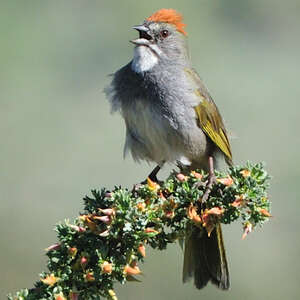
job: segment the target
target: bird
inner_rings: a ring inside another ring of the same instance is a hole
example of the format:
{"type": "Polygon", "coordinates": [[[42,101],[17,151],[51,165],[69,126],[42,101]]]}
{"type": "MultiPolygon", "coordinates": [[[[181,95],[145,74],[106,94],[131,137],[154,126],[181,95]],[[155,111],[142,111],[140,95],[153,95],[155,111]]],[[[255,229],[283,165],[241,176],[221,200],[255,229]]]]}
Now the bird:
{"type": "MultiPolygon", "coordinates": [[[[232,155],[230,143],[224,122],[218,109],[210,94],[192,65],[188,49],[186,27],[181,14],[175,10],[162,8],[147,18],[139,25],[132,27],[138,32],[139,37],[130,41],[134,46],[133,59],[114,73],[110,84],[104,89],[110,103],[112,112],[119,111],[124,120],[126,128],[126,136],[124,148],[124,157],[129,151],[136,162],[144,161],[153,162],[157,165],[149,175],[150,180],[157,181],[157,174],[164,164],[168,163],[175,164],[183,172],[199,169],[205,170],[209,174],[204,195],[201,200],[204,205],[216,180],[214,170],[220,157],[224,158],[228,165],[232,165],[232,155]]],[[[228,266],[222,234],[221,226],[219,223],[209,236],[206,231],[195,226],[185,236],[183,271],[183,283],[194,277],[194,284],[197,289],[203,288],[210,282],[223,290],[229,290],[230,284],[228,266]]]]}

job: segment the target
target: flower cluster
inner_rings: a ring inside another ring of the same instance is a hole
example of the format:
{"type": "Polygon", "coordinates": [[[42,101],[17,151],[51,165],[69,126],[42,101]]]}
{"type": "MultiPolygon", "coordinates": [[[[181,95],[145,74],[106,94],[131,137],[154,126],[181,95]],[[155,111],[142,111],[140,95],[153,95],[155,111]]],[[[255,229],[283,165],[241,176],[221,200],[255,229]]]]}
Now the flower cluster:
{"type": "Polygon", "coordinates": [[[270,203],[266,193],[269,177],[261,164],[254,164],[247,163],[245,167],[233,166],[225,173],[216,171],[216,182],[213,186],[208,200],[203,204],[201,200],[205,190],[208,175],[203,172],[194,171],[187,175],[173,172],[165,182],[158,184],[148,179],[147,183],[135,185],[132,190],[115,187],[113,191],[103,189],[99,191],[93,190],[92,195],[84,198],[85,207],[84,212],[73,222],[66,221],[57,225],[58,242],[45,249],[48,257],[48,272],[42,273],[34,288],[21,290],[16,295],[7,297],[11,300],[22,300],[53,299],[57,300],[96,299],[105,298],[118,300],[114,290],[114,283],[119,282],[123,284],[128,281],[139,281],[138,276],[142,273],[138,263],[143,261],[146,256],[145,245],[162,250],[166,248],[168,244],[184,238],[187,229],[192,225],[206,231],[209,236],[218,222],[228,224],[240,218],[243,226],[243,239],[257,225],[262,225],[270,216],[270,203]]]}

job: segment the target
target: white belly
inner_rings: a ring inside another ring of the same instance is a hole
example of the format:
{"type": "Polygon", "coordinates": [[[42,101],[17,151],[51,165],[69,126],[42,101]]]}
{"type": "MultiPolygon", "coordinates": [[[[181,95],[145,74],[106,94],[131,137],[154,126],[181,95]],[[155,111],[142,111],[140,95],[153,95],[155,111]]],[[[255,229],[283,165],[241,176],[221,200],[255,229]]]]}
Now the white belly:
{"type": "Polygon", "coordinates": [[[192,159],[203,155],[206,147],[206,140],[201,130],[197,128],[196,121],[194,129],[190,127],[186,128],[173,119],[156,112],[154,106],[143,101],[135,101],[134,105],[127,109],[123,109],[123,114],[127,128],[127,133],[124,151],[125,156],[130,149],[134,159],[138,161],[143,160],[153,161],[159,164],[163,161],[170,162],[175,162],[179,161],[185,165],[189,165],[192,159]]]}

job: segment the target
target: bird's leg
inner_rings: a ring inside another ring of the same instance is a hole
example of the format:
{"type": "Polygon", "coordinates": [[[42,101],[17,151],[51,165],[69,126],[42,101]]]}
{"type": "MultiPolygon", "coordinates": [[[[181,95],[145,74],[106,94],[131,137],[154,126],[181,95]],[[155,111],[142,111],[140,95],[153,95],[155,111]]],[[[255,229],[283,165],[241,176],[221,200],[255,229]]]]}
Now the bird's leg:
{"type": "Polygon", "coordinates": [[[148,178],[152,181],[157,183],[158,181],[157,177],[157,173],[160,171],[161,167],[160,165],[157,165],[148,176],[148,178]]]}
{"type": "Polygon", "coordinates": [[[211,192],[213,185],[214,184],[216,183],[216,179],[214,171],[214,163],[212,155],[211,157],[210,155],[208,159],[209,167],[209,174],[208,179],[205,190],[204,194],[201,200],[202,203],[205,203],[207,200],[211,192]]]}
{"type": "MultiPolygon", "coordinates": [[[[160,170],[164,164],[165,162],[166,161],[162,161],[161,163],[157,165],[147,177],[148,178],[152,181],[156,183],[159,183],[159,180],[157,178],[157,174],[160,170]]],[[[147,184],[147,179],[140,183],[143,184],[147,184]]]]}

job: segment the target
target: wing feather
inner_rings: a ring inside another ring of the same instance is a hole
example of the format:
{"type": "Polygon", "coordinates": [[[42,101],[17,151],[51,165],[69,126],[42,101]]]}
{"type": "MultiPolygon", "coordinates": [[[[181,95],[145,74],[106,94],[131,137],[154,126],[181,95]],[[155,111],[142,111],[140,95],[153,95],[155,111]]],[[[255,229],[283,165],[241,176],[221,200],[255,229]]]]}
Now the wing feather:
{"type": "Polygon", "coordinates": [[[199,97],[200,103],[194,108],[197,116],[198,125],[222,152],[225,156],[226,162],[230,165],[232,165],[232,154],[230,145],[226,130],[221,116],[217,107],[198,75],[193,69],[186,69],[187,74],[191,77],[196,84],[195,94],[199,97]]]}

